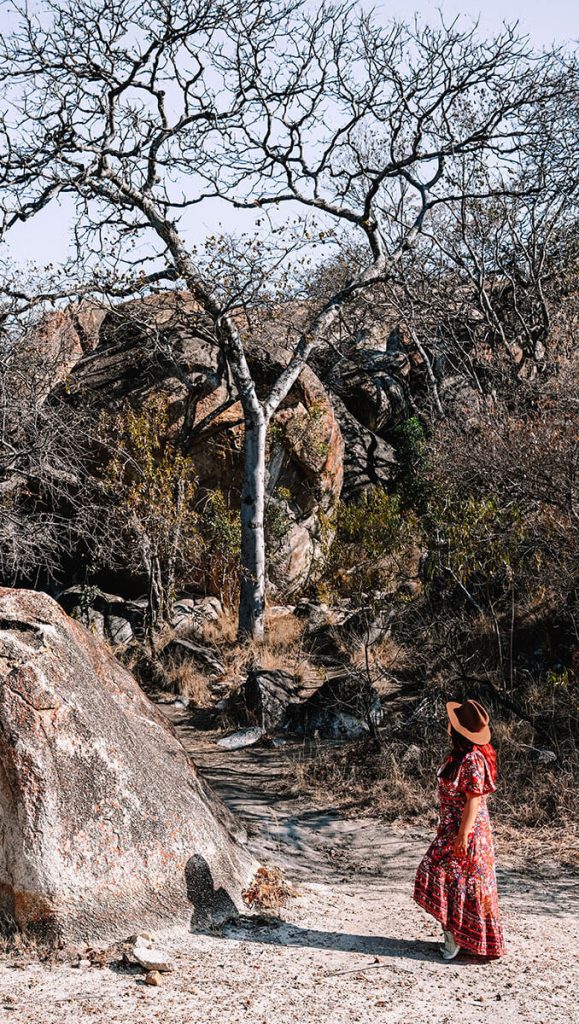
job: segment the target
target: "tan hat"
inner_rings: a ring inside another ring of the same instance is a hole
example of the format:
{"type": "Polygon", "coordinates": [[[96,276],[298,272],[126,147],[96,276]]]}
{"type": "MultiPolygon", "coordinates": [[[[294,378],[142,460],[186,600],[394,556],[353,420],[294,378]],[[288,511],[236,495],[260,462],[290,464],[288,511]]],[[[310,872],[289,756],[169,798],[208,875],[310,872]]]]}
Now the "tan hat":
{"type": "Polygon", "coordinates": [[[491,734],[489,725],[490,717],[484,707],[477,701],[469,699],[462,703],[452,701],[445,704],[450,724],[457,732],[476,745],[484,745],[490,742],[491,734]]]}

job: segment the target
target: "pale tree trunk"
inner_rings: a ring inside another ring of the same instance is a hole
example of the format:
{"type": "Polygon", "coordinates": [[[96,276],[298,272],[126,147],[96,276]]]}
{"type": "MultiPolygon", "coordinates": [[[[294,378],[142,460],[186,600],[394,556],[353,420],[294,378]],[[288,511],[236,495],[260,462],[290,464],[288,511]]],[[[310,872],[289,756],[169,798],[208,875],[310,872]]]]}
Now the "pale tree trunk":
{"type": "Polygon", "coordinates": [[[355,291],[369,286],[381,279],[388,263],[396,263],[405,248],[409,246],[419,232],[426,206],[422,208],[399,250],[387,260],[377,234],[374,240],[374,262],[334,296],[317,315],[298,341],[288,364],[279,376],[263,404],[259,401],[239,330],[231,313],[224,313],[210,286],[203,280],[176,228],[150,198],[107,170],[103,176],[113,182],[126,200],[142,212],[165,243],[174,260],[177,273],[184,278],[191,293],[213,320],[218,341],[222,347],[243,408],[245,420],[244,467],[241,504],[241,554],[239,615],[238,634],[240,638],[263,639],[265,614],[265,543],[264,530],[266,435],[270,420],[288,394],[305,366],[314,347],[329,336],[345,300],[355,291]]]}
{"type": "Polygon", "coordinates": [[[241,638],[250,638],[260,641],[264,638],[265,610],[265,548],[264,525],[265,498],[266,448],[267,423],[263,413],[260,409],[247,414],[245,420],[244,469],[241,499],[241,550],[239,616],[238,632],[241,638]]]}

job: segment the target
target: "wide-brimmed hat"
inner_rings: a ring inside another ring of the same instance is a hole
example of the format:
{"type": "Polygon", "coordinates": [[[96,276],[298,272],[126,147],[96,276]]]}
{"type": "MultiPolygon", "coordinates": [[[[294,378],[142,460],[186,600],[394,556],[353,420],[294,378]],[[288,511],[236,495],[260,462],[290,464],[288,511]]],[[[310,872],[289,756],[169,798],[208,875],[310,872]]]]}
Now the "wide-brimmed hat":
{"type": "Polygon", "coordinates": [[[476,745],[484,745],[490,742],[491,734],[489,725],[490,717],[488,713],[480,703],[469,698],[463,703],[452,701],[445,704],[450,724],[457,732],[476,745]]]}

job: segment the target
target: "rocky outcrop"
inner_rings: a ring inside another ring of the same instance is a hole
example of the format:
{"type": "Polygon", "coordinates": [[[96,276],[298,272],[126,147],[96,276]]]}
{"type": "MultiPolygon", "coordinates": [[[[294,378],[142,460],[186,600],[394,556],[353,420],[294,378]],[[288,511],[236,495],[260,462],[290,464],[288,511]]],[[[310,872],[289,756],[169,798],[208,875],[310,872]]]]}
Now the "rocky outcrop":
{"type": "Polygon", "coordinates": [[[327,389],[340,398],[346,408],[360,425],[377,434],[389,429],[408,415],[409,409],[405,381],[411,371],[411,363],[402,332],[397,327],[385,329],[384,325],[378,324],[369,329],[363,329],[342,341],[338,359],[335,352],[322,349],[314,355],[313,364],[327,389]]]}
{"type": "Polygon", "coordinates": [[[358,498],[364,491],[376,486],[386,488],[392,478],[396,465],[396,455],[393,447],[376,433],[361,424],[348,410],[340,398],[333,394],[331,400],[344,441],[343,480],[342,497],[347,501],[358,498]]]}
{"type": "Polygon", "coordinates": [[[129,672],[116,662],[102,642],[70,617],[48,595],[26,591],[0,590],[0,911],[15,921],[18,927],[43,939],[86,942],[116,940],[141,929],[195,919],[224,917],[241,905],[241,892],[255,868],[243,844],[242,830],[213,793],[201,781],[169,724],[145,697],[129,672]]]}
{"type": "Polygon", "coordinates": [[[187,293],[172,292],[123,303],[108,311],[101,322],[96,343],[77,361],[64,387],[54,396],[80,406],[110,406],[129,397],[134,405],[140,405],[152,393],[163,388],[173,407],[174,419],[183,417],[189,400],[193,404],[220,385],[223,370],[219,350],[212,338],[205,319],[199,314],[197,305],[187,293]]]}
{"type": "MultiPolygon", "coordinates": [[[[69,587],[58,596],[59,603],[70,616],[89,628],[92,633],[107,640],[116,648],[144,639],[147,607],[147,598],[126,599],[118,595],[105,593],[95,586],[79,587],[69,587]]],[[[192,637],[200,641],[205,640],[205,629],[211,623],[215,623],[224,612],[218,598],[207,596],[182,594],[173,602],[169,623],[177,636],[192,637]]]]}
{"type": "MultiPolygon", "coordinates": [[[[140,408],[155,395],[167,402],[170,429],[193,457],[201,492],[217,488],[231,496],[240,492],[243,460],[243,412],[226,381],[222,359],[205,318],[200,315],[193,299],[185,293],[174,292],[120,305],[102,320],[98,345],[76,362],[64,385],[55,390],[52,401],[71,403],[91,416],[103,408],[110,410],[131,406],[140,408]]],[[[301,588],[327,540],[326,514],[342,492],[344,443],[332,403],[314,372],[306,367],[272,422],[268,464],[267,524],[271,592],[289,597],[301,588]]],[[[248,360],[259,392],[264,396],[290,356],[282,347],[247,343],[248,360]]]]}
{"type": "Polygon", "coordinates": [[[382,722],[383,714],[379,693],[365,676],[348,669],[335,669],[326,680],[306,701],[289,706],[285,725],[289,731],[305,736],[312,735],[332,739],[357,738],[369,733],[371,729],[382,722]]]}
{"type": "Polygon", "coordinates": [[[40,390],[47,393],[65,378],[78,361],[86,354],[92,351],[99,343],[101,326],[107,314],[106,306],[95,301],[86,300],[76,303],[72,303],[65,309],[55,311],[46,315],[31,333],[29,343],[22,353],[32,366],[36,367],[37,381],[43,380],[40,390]]]}

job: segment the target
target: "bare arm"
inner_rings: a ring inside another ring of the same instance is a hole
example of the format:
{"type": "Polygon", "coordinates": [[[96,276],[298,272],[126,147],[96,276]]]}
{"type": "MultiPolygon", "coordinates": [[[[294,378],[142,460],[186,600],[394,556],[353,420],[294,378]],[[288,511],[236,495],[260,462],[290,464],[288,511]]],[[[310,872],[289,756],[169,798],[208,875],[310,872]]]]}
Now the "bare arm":
{"type": "Polygon", "coordinates": [[[467,793],[462,815],[460,827],[454,846],[454,854],[459,857],[465,855],[467,851],[468,838],[473,827],[480,807],[482,797],[471,793],[467,793]]]}

